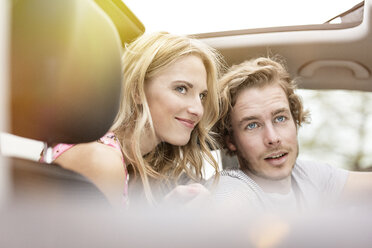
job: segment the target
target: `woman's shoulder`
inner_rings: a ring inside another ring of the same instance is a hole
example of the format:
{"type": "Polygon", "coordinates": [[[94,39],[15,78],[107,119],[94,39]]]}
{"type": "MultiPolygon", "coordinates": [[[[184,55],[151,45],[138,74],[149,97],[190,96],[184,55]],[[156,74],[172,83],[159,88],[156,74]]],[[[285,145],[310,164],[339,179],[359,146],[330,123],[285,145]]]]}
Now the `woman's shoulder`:
{"type": "Polygon", "coordinates": [[[117,149],[98,142],[91,142],[89,143],[77,144],[70,148],[58,157],[55,161],[56,162],[69,169],[80,167],[84,170],[90,169],[94,169],[99,171],[112,169],[114,167],[123,167],[123,162],[121,153],[117,149]]]}
{"type": "Polygon", "coordinates": [[[127,189],[127,183],[126,178],[127,174],[125,165],[122,160],[121,155],[116,149],[98,142],[92,142],[75,145],[56,159],[56,163],[67,169],[72,170],[81,174],[90,180],[108,197],[109,201],[116,205],[115,202],[120,202],[127,189]]]}

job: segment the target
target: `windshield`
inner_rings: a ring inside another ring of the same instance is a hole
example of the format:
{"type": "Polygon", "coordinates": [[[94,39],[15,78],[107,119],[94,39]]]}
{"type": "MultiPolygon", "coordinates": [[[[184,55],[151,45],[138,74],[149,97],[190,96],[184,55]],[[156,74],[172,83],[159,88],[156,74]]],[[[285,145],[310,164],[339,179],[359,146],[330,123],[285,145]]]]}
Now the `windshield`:
{"type": "Polygon", "coordinates": [[[287,0],[267,0],[257,1],[235,0],[226,1],[214,0],[191,0],[185,1],[163,0],[156,1],[138,0],[124,0],[124,2],[136,15],[143,23],[146,28],[146,32],[161,31],[167,31],[172,33],[185,34],[194,34],[232,30],[272,27],[317,24],[322,24],[336,16],[346,11],[361,2],[360,0],[317,0],[309,1],[287,0]]]}

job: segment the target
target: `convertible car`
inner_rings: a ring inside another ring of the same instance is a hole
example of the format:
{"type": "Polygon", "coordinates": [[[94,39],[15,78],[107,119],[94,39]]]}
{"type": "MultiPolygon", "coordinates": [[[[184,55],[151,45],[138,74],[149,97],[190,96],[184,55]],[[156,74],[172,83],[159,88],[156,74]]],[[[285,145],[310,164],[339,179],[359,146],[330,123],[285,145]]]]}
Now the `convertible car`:
{"type": "MultiPolygon", "coordinates": [[[[273,11],[270,7],[266,12],[263,4],[254,4],[244,1],[233,1],[227,7],[216,2],[215,11],[206,17],[205,10],[209,5],[205,4],[196,8],[192,2],[182,3],[184,11],[176,11],[181,8],[179,4],[171,1],[164,1],[147,3],[148,7],[144,8],[141,1],[124,1],[138,17],[138,22],[129,26],[135,30],[126,40],[130,40],[146,28],[147,32],[160,30],[195,36],[219,50],[229,65],[237,64],[245,60],[260,56],[280,57],[285,61],[292,77],[296,78],[307,109],[311,112],[312,121],[310,125],[305,125],[299,133],[302,158],[316,158],[336,166],[352,170],[370,170],[372,163],[372,145],[368,140],[372,139],[371,125],[371,97],[370,70],[368,21],[369,16],[363,2],[355,1],[342,1],[336,4],[332,1],[327,5],[323,2],[314,2],[296,6],[290,0],[270,3],[281,11],[273,11]],[[235,11],[238,13],[225,18],[219,18],[235,11]],[[308,8],[316,8],[317,15],[308,8]],[[144,25],[137,27],[140,19],[144,25]],[[192,18],[188,17],[190,12],[194,13],[192,18]],[[173,7],[175,11],[167,11],[173,7]]],[[[7,132],[3,132],[1,141],[3,154],[37,160],[43,147],[43,142],[15,137],[7,132]],[[10,139],[8,145],[3,144],[10,139]]],[[[129,29],[110,6],[106,3],[105,10],[116,16],[114,20],[118,30],[129,29]]],[[[206,176],[211,177],[211,172],[206,164],[206,176]]],[[[230,165],[221,163],[221,167],[230,165]]],[[[121,39],[125,36],[122,30],[121,39]]]]}
{"type": "MultiPolygon", "coordinates": [[[[107,131],[116,114],[121,75],[121,53],[124,46],[143,33],[161,30],[195,37],[215,48],[221,53],[229,66],[260,56],[276,57],[284,61],[291,75],[299,85],[299,92],[311,114],[311,123],[299,129],[300,156],[326,162],[334,166],[357,171],[372,170],[372,12],[372,0],[312,1],[194,1],[84,0],[2,0],[0,4],[0,214],[1,247],[103,247],[159,247],[170,246],[185,247],[196,246],[201,247],[370,247],[372,241],[369,229],[372,221],[368,211],[362,211],[353,218],[343,218],[345,213],[334,212],[316,216],[308,216],[290,221],[271,216],[258,220],[235,219],[230,223],[220,222],[218,216],[211,215],[201,216],[190,212],[176,213],[159,211],[154,214],[142,211],[125,213],[110,212],[103,195],[90,181],[77,173],[64,169],[48,160],[44,163],[39,162],[41,151],[49,158],[51,144],[89,142],[98,139],[107,131]]],[[[213,151],[222,169],[234,166],[235,161],[217,150],[213,151]]],[[[205,162],[205,179],[214,175],[211,167],[205,162]]]]}

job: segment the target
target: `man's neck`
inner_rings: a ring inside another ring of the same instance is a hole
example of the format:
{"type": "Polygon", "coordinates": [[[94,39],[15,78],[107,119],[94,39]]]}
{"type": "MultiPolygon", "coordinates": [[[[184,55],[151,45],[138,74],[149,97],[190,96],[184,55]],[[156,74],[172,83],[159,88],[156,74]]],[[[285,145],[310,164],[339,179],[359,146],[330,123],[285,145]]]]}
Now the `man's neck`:
{"type": "Polygon", "coordinates": [[[290,192],[292,186],[291,183],[291,175],[285,178],[278,180],[274,180],[265,178],[255,175],[249,171],[248,170],[244,170],[242,171],[246,174],[258,184],[262,189],[265,193],[269,193],[286,194],[290,192]]]}

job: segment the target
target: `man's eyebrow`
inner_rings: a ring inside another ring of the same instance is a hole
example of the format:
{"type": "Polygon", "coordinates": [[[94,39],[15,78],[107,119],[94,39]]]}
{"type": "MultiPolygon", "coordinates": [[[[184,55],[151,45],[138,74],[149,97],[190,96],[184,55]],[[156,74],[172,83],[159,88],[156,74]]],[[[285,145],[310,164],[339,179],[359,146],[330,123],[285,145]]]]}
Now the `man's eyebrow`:
{"type": "Polygon", "coordinates": [[[258,117],[254,116],[248,116],[243,118],[239,121],[238,125],[240,126],[246,122],[254,120],[258,120],[258,117]]]}
{"type": "Polygon", "coordinates": [[[272,114],[273,116],[281,113],[285,113],[289,114],[290,112],[288,108],[282,108],[278,109],[272,112],[272,114]]]}

